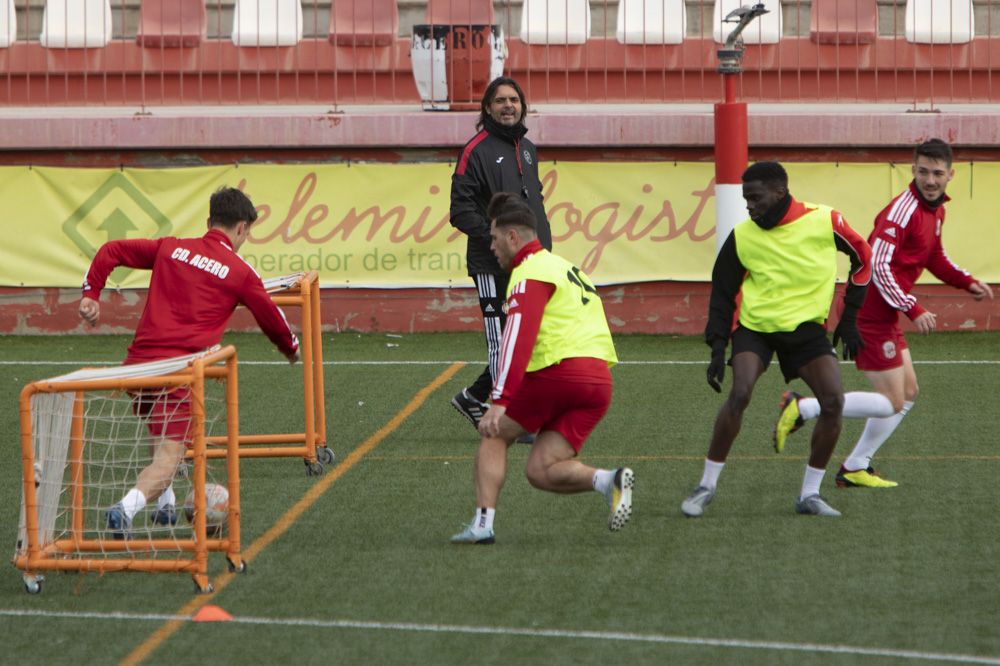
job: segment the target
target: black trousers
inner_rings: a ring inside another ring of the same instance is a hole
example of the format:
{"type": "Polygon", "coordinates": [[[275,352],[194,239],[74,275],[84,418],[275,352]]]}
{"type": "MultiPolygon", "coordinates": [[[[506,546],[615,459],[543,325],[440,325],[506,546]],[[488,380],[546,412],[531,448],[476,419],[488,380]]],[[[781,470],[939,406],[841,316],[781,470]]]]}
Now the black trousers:
{"type": "Polygon", "coordinates": [[[509,277],[506,273],[498,275],[483,273],[472,275],[477,289],[483,320],[487,350],[488,364],[481,374],[467,390],[473,397],[482,402],[487,401],[499,363],[501,337],[506,318],[504,307],[509,277]]]}

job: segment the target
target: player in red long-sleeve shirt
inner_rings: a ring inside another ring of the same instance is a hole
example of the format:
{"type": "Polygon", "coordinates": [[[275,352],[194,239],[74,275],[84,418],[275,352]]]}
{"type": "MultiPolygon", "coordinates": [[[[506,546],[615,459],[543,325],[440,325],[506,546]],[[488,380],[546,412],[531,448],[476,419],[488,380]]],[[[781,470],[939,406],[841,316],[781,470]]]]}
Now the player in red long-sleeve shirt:
{"type": "MultiPolygon", "coordinates": [[[[945,217],[946,189],[954,175],[951,146],[939,139],[931,139],[915,147],[913,168],[913,182],[878,214],[868,243],[872,246],[872,282],[857,317],[857,328],[862,341],[855,360],[857,369],[864,371],[875,392],[846,392],[843,414],[847,418],[867,418],[867,423],[859,441],[842,465],[836,478],[838,487],[862,487],[885,488],[898,486],[896,482],[881,478],[871,465],[871,459],[909,411],[919,391],[911,354],[899,323],[899,313],[906,314],[920,333],[929,334],[936,328],[936,315],[922,306],[910,291],[925,268],[948,285],[970,292],[974,299],[993,298],[992,288],[955,265],[943,250],[941,238],[945,217]]],[[[818,414],[817,400],[786,391],[778,426],[790,433],[818,414]]]]}
{"type": "Polygon", "coordinates": [[[627,466],[614,470],[590,468],[576,458],[584,442],[606,412],[611,402],[612,386],[609,366],[618,361],[600,297],[585,274],[566,260],[545,250],[538,239],[536,215],[518,194],[499,192],[491,200],[487,215],[491,221],[491,248],[503,270],[511,272],[505,305],[507,317],[502,336],[497,374],[493,378],[492,403],[477,424],[482,438],[474,466],[476,511],[470,525],[450,539],[456,544],[491,544],[495,542],[493,524],[498,498],[506,477],[507,451],[517,437],[529,432],[537,432],[524,472],[533,487],[556,493],[602,492],[610,507],[609,530],[620,530],[629,520],[634,474],[627,466]]]}
{"type": "MultiPolygon", "coordinates": [[[[199,352],[219,343],[232,312],[241,304],[249,309],[263,331],[292,364],[298,360],[298,341],[284,317],[267,294],[258,273],[237,254],[257,216],[251,200],[239,189],[223,187],[211,195],[207,234],[199,238],[174,238],[110,241],[97,251],[85,279],[79,313],[84,320],[95,326],[100,316],[99,297],[109,275],[118,265],[153,270],[146,303],[124,363],[130,364],[154,361],[199,352]]],[[[159,504],[151,519],[158,524],[176,523],[175,497],[170,484],[189,444],[190,410],[187,388],[136,392],[132,406],[137,415],[148,418],[147,426],[154,439],[153,461],[140,472],[135,486],[108,513],[108,525],[117,539],[129,538],[133,517],[154,499],[159,504]]]]}

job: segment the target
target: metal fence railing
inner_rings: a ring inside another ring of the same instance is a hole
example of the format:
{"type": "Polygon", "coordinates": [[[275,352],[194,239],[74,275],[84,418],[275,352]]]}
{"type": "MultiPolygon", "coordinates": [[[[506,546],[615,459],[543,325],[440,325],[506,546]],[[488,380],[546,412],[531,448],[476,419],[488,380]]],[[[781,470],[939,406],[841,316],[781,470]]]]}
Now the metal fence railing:
{"type": "MultiPolygon", "coordinates": [[[[465,108],[478,97],[489,78],[501,72],[519,79],[533,103],[676,103],[717,101],[722,86],[715,70],[724,14],[750,0],[295,0],[0,0],[0,106],[140,106],[274,104],[292,105],[423,104],[425,108],[465,108]]],[[[1000,0],[763,0],[770,12],[747,30],[741,99],[759,102],[890,102],[932,107],[937,104],[997,102],[1000,89],[1000,0]]]]}

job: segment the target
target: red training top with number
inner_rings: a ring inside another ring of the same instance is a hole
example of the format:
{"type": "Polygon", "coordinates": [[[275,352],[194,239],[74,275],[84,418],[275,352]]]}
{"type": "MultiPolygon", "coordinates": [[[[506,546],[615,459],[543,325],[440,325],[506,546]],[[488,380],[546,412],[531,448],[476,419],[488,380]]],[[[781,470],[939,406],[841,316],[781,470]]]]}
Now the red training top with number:
{"type": "Polygon", "coordinates": [[[243,304],[249,309],[264,332],[283,354],[291,356],[298,348],[298,342],[283,314],[268,296],[257,272],[234,251],[227,236],[221,230],[211,229],[202,238],[182,238],[168,237],[151,240],[122,240],[105,243],[94,257],[83,286],[83,296],[98,300],[109,274],[118,266],[153,270],[147,301],[125,360],[126,364],[145,362],[198,352],[219,343],[229,319],[238,305],[243,304]]]}
{"type": "Polygon", "coordinates": [[[915,184],[911,182],[910,186],[879,213],[869,240],[872,250],[872,281],[876,289],[869,288],[858,318],[871,321],[895,321],[900,310],[913,320],[926,311],[910,291],[925,268],[942,281],[957,288],[967,290],[975,279],[948,259],[941,242],[941,232],[945,216],[944,203],[950,199],[944,194],[938,205],[932,206],[922,198],[915,184]]]}
{"type": "MultiPolygon", "coordinates": [[[[557,287],[553,284],[528,278],[512,292],[506,303],[507,318],[502,337],[499,364],[499,376],[495,378],[491,394],[492,403],[500,405],[508,405],[511,398],[517,391],[527,374],[548,379],[573,383],[602,384],[611,383],[607,360],[585,357],[567,358],[558,363],[530,373],[525,373],[540,330],[545,307],[557,287]]],[[[512,261],[511,270],[522,262],[529,256],[544,249],[539,240],[532,240],[517,252],[512,261]]]]}

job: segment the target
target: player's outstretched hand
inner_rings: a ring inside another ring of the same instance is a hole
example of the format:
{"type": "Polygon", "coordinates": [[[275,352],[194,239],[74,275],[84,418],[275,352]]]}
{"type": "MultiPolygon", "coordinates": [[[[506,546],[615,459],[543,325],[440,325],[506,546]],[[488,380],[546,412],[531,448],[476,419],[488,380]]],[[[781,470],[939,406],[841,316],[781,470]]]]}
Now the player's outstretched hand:
{"type": "Polygon", "coordinates": [[[858,331],[854,319],[842,318],[834,331],[832,342],[835,349],[840,341],[843,340],[842,358],[845,360],[853,360],[857,357],[858,351],[864,347],[864,343],[858,331]]]}
{"type": "Polygon", "coordinates": [[[975,281],[968,289],[976,301],[978,301],[988,297],[991,301],[994,297],[993,291],[989,284],[981,281],[975,281]]]}
{"type": "Polygon", "coordinates": [[[81,318],[92,326],[95,326],[100,317],[100,304],[97,300],[84,296],[81,300],[78,311],[81,318]]]}
{"type": "Polygon", "coordinates": [[[724,379],[725,367],[725,347],[719,350],[713,349],[710,363],[707,369],[707,381],[710,387],[718,393],[721,393],[721,385],[724,379]]]}
{"type": "Polygon", "coordinates": [[[290,364],[296,364],[300,359],[300,352],[297,348],[293,353],[286,355],[286,357],[290,364]]]}

